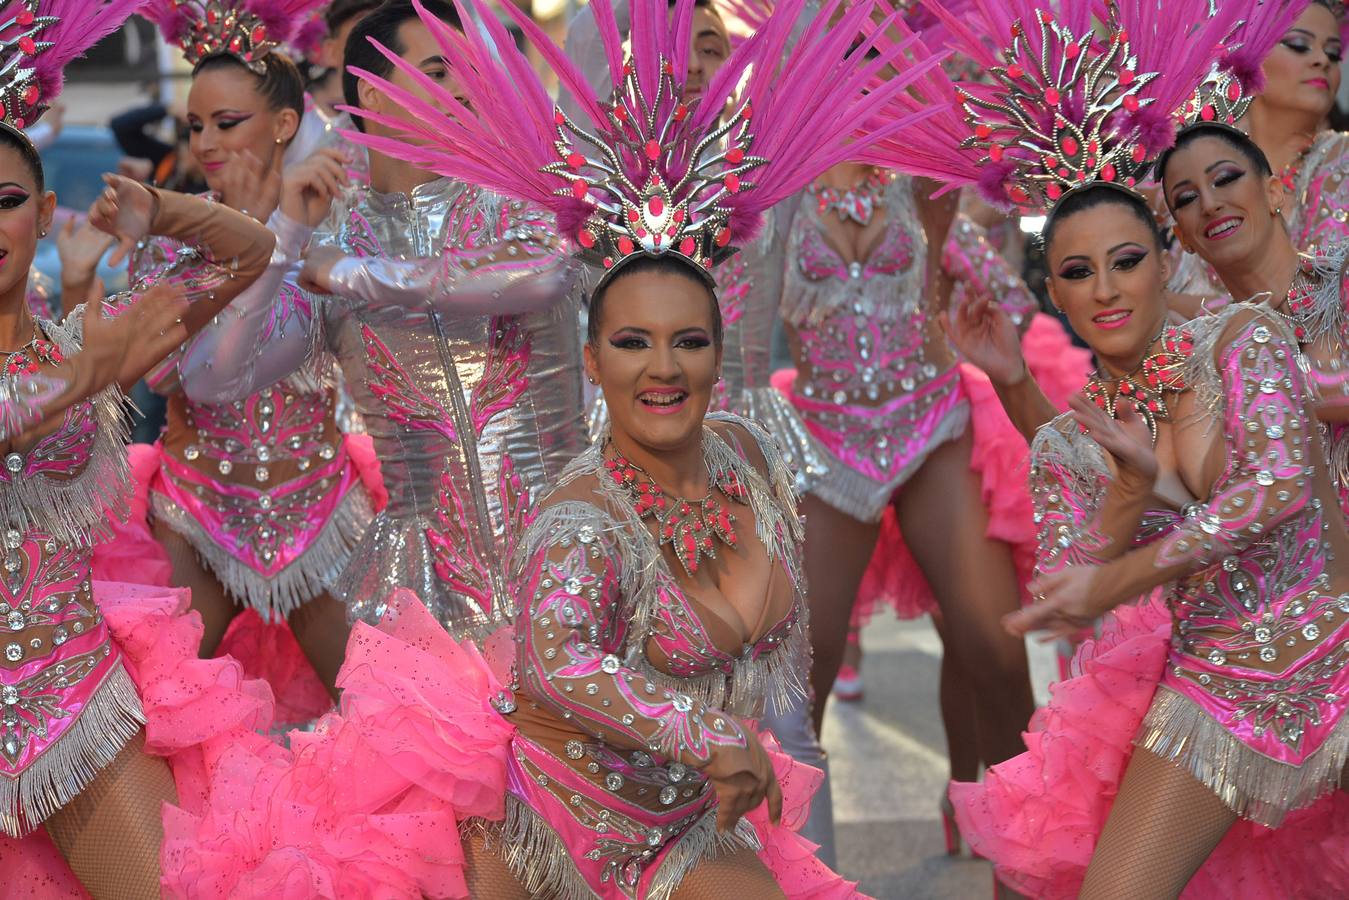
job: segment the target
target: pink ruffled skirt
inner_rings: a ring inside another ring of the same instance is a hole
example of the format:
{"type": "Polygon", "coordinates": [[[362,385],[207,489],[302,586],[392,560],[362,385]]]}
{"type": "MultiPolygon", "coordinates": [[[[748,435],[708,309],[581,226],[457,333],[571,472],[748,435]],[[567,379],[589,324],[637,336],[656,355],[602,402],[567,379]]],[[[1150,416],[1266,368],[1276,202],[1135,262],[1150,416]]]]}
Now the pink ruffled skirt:
{"type": "MultiPolygon", "coordinates": [[[[1172,630],[1171,613],[1158,598],[1119,608],[1105,620],[1101,638],[1082,644],[1073,660],[1072,677],[1053,686],[1051,703],[1036,714],[1025,737],[1027,752],[988,770],[982,783],[953,785],[951,796],[962,833],[974,852],[992,861],[1001,880],[1023,894],[1048,900],[1075,898],[1135,747],[1132,743],[1164,672],[1172,630]]],[[[1349,896],[1349,798],[1342,789],[1289,816],[1277,831],[1239,819],[1182,894],[1188,900],[1246,897],[1295,897],[1301,900],[1327,900],[1349,896]]]]}

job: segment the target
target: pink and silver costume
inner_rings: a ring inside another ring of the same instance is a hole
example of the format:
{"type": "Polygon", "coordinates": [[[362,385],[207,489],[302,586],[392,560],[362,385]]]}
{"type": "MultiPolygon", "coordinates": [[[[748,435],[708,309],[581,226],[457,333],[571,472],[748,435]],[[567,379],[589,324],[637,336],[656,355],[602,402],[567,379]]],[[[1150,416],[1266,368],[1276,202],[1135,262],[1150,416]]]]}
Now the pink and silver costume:
{"type": "Polygon", "coordinates": [[[354,618],[377,622],[393,589],[409,588],[453,631],[471,631],[494,620],[494,599],[504,596],[504,575],[519,519],[536,491],[585,445],[575,268],[547,236],[552,226],[540,213],[444,177],[419,186],[407,195],[359,189],[351,206],[337,209],[314,234],[279,214],[280,252],[295,261],[304,245],[339,247],[351,255],[331,272],[336,296],[310,296],[287,286],[275,299],[245,297],[198,337],[182,367],[191,394],[222,399],[274,383],[301,368],[312,345],[324,346],[340,361],[346,385],[375,447],[390,500],[366,532],[334,590],[354,618]]]}
{"type": "MultiPolygon", "coordinates": [[[[1054,702],[1032,725],[1027,753],[990,770],[983,785],[959,785],[952,793],[963,832],[976,851],[991,858],[1008,884],[1037,897],[1075,897],[1134,743],[1182,766],[1243,816],[1199,873],[1185,896],[1212,896],[1216,886],[1240,883],[1245,894],[1331,897],[1349,882],[1342,860],[1349,838],[1340,797],[1321,797],[1337,784],[1349,746],[1349,582],[1330,562],[1347,547],[1343,526],[1325,515],[1336,503],[1318,459],[1318,436],[1296,344],[1272,318],[1235,308],[1191,323],[1194,352],[1184,364],[1183,384],[1207,401],[1227,438],[1231,462],[1208,498],[1181,511],[1157,509],[1145,516],[1138,543],[1165,542],[1159,564],[1192,562],[1191,573],[1159,591],[1160,600],[1120,608],[1106,619],[1105,638],[1080,650],[1072,678],[1054,689],[1054,702]]],[[[1043,572],[1094,561],[1095,523],[1111,475],[1103,451],[1065,416],[1041,429],[1033,446],[1032,487],[1041,542],[1038,564],[1043,572]]]]}

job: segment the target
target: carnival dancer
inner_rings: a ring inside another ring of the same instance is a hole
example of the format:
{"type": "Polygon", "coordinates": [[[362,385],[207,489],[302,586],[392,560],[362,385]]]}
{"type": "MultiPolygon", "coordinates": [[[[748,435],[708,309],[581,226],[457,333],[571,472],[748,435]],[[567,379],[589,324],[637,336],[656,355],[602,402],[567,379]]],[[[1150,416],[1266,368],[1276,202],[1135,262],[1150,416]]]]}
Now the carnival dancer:
{"type": "MultiPolygon", "coordinates": [[[[877,86],[872,79],[902,48],[865,63],[866,43],[850,49],[870,6],[862,3],[829,26],[836,4],[829,4],[798,42],[784,49],[801,0],[733,56],[696,105],[683,102],[674,65],[689,43],[693,1],[634,3],[630,57],[605,0],[596,7],[613,96],[600,101],[578,70],[521,11],[503,6],[577,99],[578,120],[559,113],[492,12],[468,3],[487,33],[460,33],[423,13],[458,95],[439,88],[427,100],[387,79],[370,78],[374,87],[417,118],[398,120],[366,107],[364,116],[399,128],[408,145],[370,135],[367,141],[549,209],[603,273],[591,300],[585,368],[605,388],[612,423],[604,439],[572,462],[518,542],[517,692],[496,698],[513,735],[504,735],[503,813],[466,822],[467,890],[474,897],[712,897],[731,891],[756,896],[852,893],[777,824],[776,764],[789,784],[806,773],[766,754],[750,723],[765,699],[781,707],[803,694],[797,677],[808,647],[791,478],[771,440],[757,427],[735,416],[705,418],[719,363],[718,307],[708,267],[756,229],[758,216],[853,148],[850,123],[914,87],[930,68],[914,67],[877,86]],[[744,74],[747,87],[724,120],[720,110],[744,74]],[[741,818],[768,798],[772,814],[741,818]],[[725,152],[704,152],[724,137],[725,152]]],[[[425,694],[490,678],[457,671],[466,656],[414,606],[387,617],[383,634],[358,624],[343,695],[362,719],[334,716],[315,741],[332,748],[374,735],[373,710],[421,721],[441,713],[392,683],[414,671],[425,694]]],[[[462,729],[412,728],[403,755],[442,771],[452,767],[449,745],[482,733],[476,725],[462,729]]],[[[295,780],[348,778],[341,768],[317,771],[300,760],[295,780]]],[[[228,804],[199,825],[208,834],[228,820],[228,804]]],[[[419,789],[433,781],[425,765],[411,764],[419,789]]],[[[784,798],[798,819],[805,811],[798,798],[784,798]]],[[[392,56],[399,74],[417,66],[392,56]]]]}
{"type": "MultiPolygon", "coordinates": [[[[182,375],[191,395],[220,401],[263,388],[299,369],[316,342],[336,354],[379,458],[390,497],[343,574],[340,590],[350,617],[378,621],[394,588],[409,588],[455,633],[474,633],[500,619],[506,566],[531,496],[585,445],[582,409],[576,266],[560,250],[543,213],[385,154],[379,140],[399,128],[401,112],[351,71],[384,73],[400,85],[420,90],[418,78],[443,79],[446,70],[435,39],[410,2],[393,2],[361,20],[348,42],[346,97],[361,112],[371,150],[371,186],[327,215],[339,188],[326,178],[287,178],[278,223],[282,251],[295,261],[309,243],[299,283],[309,290],[298,304],[275,298],[243,303],[201,336],[185,358],[182,375]],[[414,78],[375,49],[372,38],[423,73],[414,78]]],[[[434,18],[456,29],[458,16],[447,4],[431,3],[434,18]]]]}
{"type": "MultiPolygon", "coordinates": [[[[323,685],[333,695],[347,630],[344,607],[328,593],[374,514],[357,460],[368,460],[335,426],[331,357],[315,345],[292,378],[227,403],[194,397],[179,381],[179,357],[170,358],[150,379],[153,389],[170,396],[168,425],[158,446],[133,448],[136,470],[150,472],[147,486],[154,532],[172,560],[174,584],[192,588],[192,602],[207,624],[201,652],[213,656],[237,614],[251,608],[266,620],[286,619],[323,685]]],[[[300,129],[305,105],[302,81],[293,63],[278,49],[313,0],[224,5],[166,0],[145,10],[194,68],[188,103],[191,149],[218,201],[265,222],[277,204],[284,155],[300,129]]],[[[155,240],[139,250],[132,269],[142,277],[174,263],[180,244],[155,240]]],[[[334,150],[319,150],[297,165],[303,177],[336,179],[342,175],[342,160],[334,150]]],[[[252,289],[268,293],[267,303],[301,304],[297,289],[260,283],[252,289]]]]}
{"type": "Polygon", "coordinates": [[[189,247],[144,301],[128,293],[82,307],[61,323],[30,317],[23,297],[38,236],[49,228],[57,198],[45,190],[40,156],[19,128],[36,120],[61,91],[63,65],[121,25],[136,5],[23,1],[0,6],[0,42],[7,100],[0,129],[5,247],[4,311],[5,391],[27,399],[34,418],[7,421],[4,484],[0,497],[4,510],[3,659],[0,663],[0,861],[7,891],[47,896],[85,889],[96,897],[149,896],[158,890],[162,802],[178,799],[192,808],[191,778],[203,774],[187,750],[267,723],[271,697],[241,682],[237,663],[194,659],[201,626],[186,615],[182,593],[90,580],[91,546],[122,505],[127,482],[121,386],[128,386],[176,344],[204,324],[264,269],[274,240],[260,224],[217,205],[107,175],[108,187],[89,213],[96,226],[121,237],[121,255],[148,232],[175,237],[189,247]],[[132,317],[123,325],[104,322],[104,309],[132,317]]]}
{"type": "MultiPolygon", "coordinates": [[[[1340,782],[1348,745],[1344,597],[1349,575],[1339,563],[1349,540],[1322,457],[1312,395],[1295,335],[1272,310],[1240,304],[1182,326],[1168,325],[1164,286],[1169,275],[1159,233],[1143,197],[1131,190],[1149,156],[1171,142],[1170,111],[1193,89],[1233,24],[1233,9],[1209,17],[1206,2],[1184,8],[1147,2],[1116,7],[1106,25],[1110,40],[1094,45],[1089,21],[1066,6],[1063,21],[1029,3],[1014,5],[1015,28],[1005,31],[986,18],[966,21],[977,51],[993,56],[978,37],[1012,42],[993,59],[996,89],[965,100],[970,135],[963,145],[914,139],[935,157],[945,150],[948,177],[972,183],[986,165],[982,188],[1022,207],[1049,206],[1045,237],[1051,295],[1102,364],[1072,411],[1041,429],[1032,448],[1032,486],[1042,530],[1035,604],[1007,618],[1010,630],[1071,634],[1108,612],[1104,638],[1079,652],[1079,676],[1061,684],[1028,739],[1028,752],[989,771],[982,785],[960,785],[953,797],[966,838],[1018,890],[1039,897],[1177,897],[1194,875],[1225,894],[1339,896],[1349,882],[1334,847],[1346,837],[1340,796],[1322,797],[1340,782]],[[1183,55],[1173,41],[1175,21],[1190,22],[1183,55]],[[1162,603],[1119,606],[1156,589],[1162,603]]],[[[1021,364],[1003,328],[977,357],[995,371],[1021,364]]]]}

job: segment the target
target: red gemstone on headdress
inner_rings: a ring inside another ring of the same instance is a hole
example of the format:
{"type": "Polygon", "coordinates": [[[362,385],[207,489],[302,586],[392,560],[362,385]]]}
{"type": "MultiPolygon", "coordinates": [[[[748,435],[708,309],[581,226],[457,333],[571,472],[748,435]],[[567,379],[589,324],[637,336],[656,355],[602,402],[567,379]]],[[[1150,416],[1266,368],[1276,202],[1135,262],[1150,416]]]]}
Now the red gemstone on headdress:
{"type": "Polygon", "coordinates": [[[632,254],[635,248],[633,241],[629,238],[623,235],[618,242],[619,252],[625,256],[632,254]]]}
{"type": "Polygon", "coordinates": [[[613,116],[621,122],[626,122],[628,119],[628,113],[625,106],[616,105],[613,110],[613,116]]]}
{"type": "Polygon", "coordinates": [[[34,16],[32,12],[26,9],[19,12],[16,16],[15,21],[17,25],[24,26],[31,25],[34,20],[34,16]]]}
{"type": "Polygon", "coordinates": [[[1018,79],[1024,76],[1024,70],[1022,66],[1015,64],[1008,66],[1007,73],[1010,78],[1018,79]]]}
{"type": "Polygon", "coordinates": [[[983,124],[977,124],[974,131],[976,137],[981,140],[986,140],[991,136],[992,130],[990,126],[983,124]]]}
{"type": "Polygon", "coordinates": [[[1102,170],[1102,176],[1105,181],[1114,181],[1117,173],[1113,164],[1107,164],[1102,170]]]}
{"type": "Polygon", "coordinates": [[[662,199],[659,195],[648,198],[648,210],[651,216],[659,218],[664,214],[664,204],[662,199]]]}
{"type": "Polygon", "coordinates": [[[683,103],[679,103],[674,112],[674,117],[676,121],[683,121],[688,112],[688,106],[683,103]]]}
{"type": "Polygon", "coordinates": [[[1146,151],[1142,145],[1135,144],[1131,151],[1131,157],[1135,163],[1141,163],[1144,159],[1146,155],[1146,151]]]}
{"type": "Polygon", "coordinates": [[[1080,53],[1080,46],[1074,42],[1065,46],[1065,56],[1069,59],[1075,59],[1080,53]]]}
{"type": "Polygon", "coordinates": [[[1065,136],[1061,142],[1061,147],[1064,154],[1069,157],[1077,155],[1079,147],[1076,140],[1070,136],[1065,136]]]}
{"type": "Polygon", "coordinates": [[[989,147],[989,156],[992,161],[997,162],[1002,160],[1004,155],[1004,149],[1002,145],[998,144],[994,144],[989,147]]]}
{"type": "Polygon", "coordinates": [[[577,179],[572,182],[572,192],[574,197],[579,200],[584,199],[588,192],[588,184],[583,180],[577,179]]]}
{"type": "Polygon", "coordinates": [[[1053,87],[1046,89],[1044,96],[1046,102],[1052,105],[1057,105],[1060,101],[1060,93],[1053,87]]]}
{"type": "Polygon", "coordinates": [[[555,124],[560,125],[564,124],[565,118],[563,113],[558,109],[555,113],[555,124]]]}
{"type": "Polygon", "coordinates": [[[1039,10],[1039,17],[1041,22],[1045,24],[1051,24],[1054,20],[1053,16],[1050,11],[1041,9],[1043,10],[1039,10]]]}
{"type": "Polygon", "coordinates": [[[213,9],[208,9],[206,15],[206,19],[209,24],[214,25],[218,23],[218,12],[213,9]]]}
{"type": "Polygon", "coordinates": [[[1052,183],[1047,186],[1046,191],[1047,196],[1052,200],[1056,200],[1060,197],[1062,192],[1060,186],[1052,183]]]}
{"type": "Polygon", "coordinates": [[[744,108],[742,114],[743,119],[749,121],[752,117],[752,109],[751,104],[747,103],[744,108]]]}
{"type": "Polygon", "coordinates": [[[1121,71],[1119,78],[1119,82],[1121,86],[1128,86],[1134,81],[1135,75],[1133,70],[1126,68],[1121,71]]]}
{"type": "Polygon", "coordinates": [[[677,207],[674,212],[672,217],[674,222],[682,224],[685,218],[685,210],[681,207],[677,207]]]}
{"type": "Polygon", "coordinates": [[[649,160],[654,161],[657,159],[660,153],[660,144],[653,139],[646,142],[644,149],[646,155],[649,160]]]}
{"type": "Polygon", "coordinates": [[[627,217],[629,222],[634,223],[638,222],[640,218],[639,212],[634,208],[629,208],[627,212],[627,217]]]}
{"type": "Polygon", "coordinates": [[[685,256],[692,256],[693,253],[696,246],[696,243],[692,237],[686,237],[679,243],[679,252],[685,256]]]}
{"type": "Polygon", "coordinates": [[[1118,32],[1117,37],[1118,42],[1122,44],[1129,42],[1129,35],[1127,30],[1122,30],[1118,32]]]}
{"type": "Polygon", "coordinates": [[[593,248],[596,242],[596,238],[594,234],[587,229],[583,229],[578,234],[578,242],[584,247],[588,249],[593,248]]]}
{"type": "Polygon", "coordinates": [[[662,73],[668,75],[673,74],[673,69],[669,61],[662,61],[662,73]]]}
{"type": "Polygon", "coordinates": [[[1233,80],[1228,84],[1226,92],[1227,99],[1234,102],[1240,98],[1241,92],[1241,86],[1237,81],[1233,80]]]}
{"type": "Polygon", "coordinates": [[[738,192],[740,185],[740,177],[734,173],[729,173],[723,180],[725,187],[732,193],[738,192]]]}
{"type": "Polygon", "coordinates": [[[1140,104],[1138,98],[1134,95],[1127,95],[1123,100],[1123,105],[1130,113],[1138,111],[1140,104]]]}
{"type": "Polygon", "coordinates": [[[266,37],[266,29],[264,25],[258,25],[252,30],[251,35],[252,42],[256,44],[264,41],[266,37]]]}
{"type": "Polygon", "coordinates": [[[30,84],[25,90],[23,94],[23,102],[30,106],[35,105],[40,96],[40,90],[36,84],[30,84]]]}
{"type": "Polygon", "coordinates": [[[704,268],[710,269],[712,264],[711,259],[705,257],[700,261],[704,268]]]}
{"type": "Polygon", "coordinates": [[[727,160],[733,164],[739,164],[744,159],[744,150],[738,147],[733,147],[727,151],[726,156],[727,160]]]}
{"type": "Polygon", "coordinates": [[[732,234],[728,228],[724,228],[718,231],[714,239],[715,242],[718,247],[724,247],[728,245],[732,234]]]}
{"type": "Polygon", "coordinates": [[[26,35],[19,38],[18,45],[21,51],[25,54],[30,56],[36,54],[36,46],[31,37],[26,35]]]}
{"type": "Polygon", "coordinates": [[[229,42],[229,47],[232,52],[238,53],[242,48],[242,42],[238,36],[234,36],[229,42]]]}
{"type": "Polygon", "coordinates": [[[631,61],[625,61],[622,68],[624,76],[633,74],[633,66],[631,61]]]}
{"type": "Polygon", "coordinates": [[[1200,112],[1200,119],[1204,121],[1212,121],[1216,115],[1214,108],[1210,105],[1205,104],[1200,112]]]}
{"type": "Polygon", "coordinates": [[[614,263],[612,257],[605,257],[602,262],[603,266],[607,269],[612,267],[614,263]]]}
{"type": "Polygon", "coordinates": [[[585,157],[576,151],[568,155],[567,160],[568,166],[574,169],[578,169],[586,163],[585,157]]]}

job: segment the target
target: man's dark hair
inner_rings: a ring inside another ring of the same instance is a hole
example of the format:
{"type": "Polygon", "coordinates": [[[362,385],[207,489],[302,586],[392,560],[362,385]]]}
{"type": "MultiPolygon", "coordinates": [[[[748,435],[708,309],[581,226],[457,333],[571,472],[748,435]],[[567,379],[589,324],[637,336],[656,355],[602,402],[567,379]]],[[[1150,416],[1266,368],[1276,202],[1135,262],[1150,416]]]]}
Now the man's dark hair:
{"type": "MultiPolygon", "coordinates": [[[[407,51],[399,39],[399,30],[406,22],[420,19],[411,0],[388,0],[359,22],[349,36],[344,52],[342,84],[345,103],[352,107],[360,107],[358,89],[360,79],[350,71],[355,67],[387,79],[393,70],[393,65],[371,42],[371,38],[398,55],[407,51]]],[[[444,0],[423,0],[422,5],[428,13],[457,28],[461,28],[460,19],[452,5],[444,0]]],[[[358,130],[365,130],[361,116],[352,116],[358,130]]]]}

